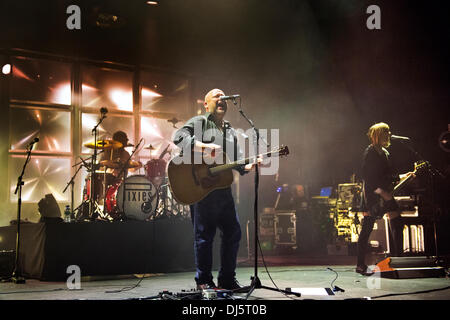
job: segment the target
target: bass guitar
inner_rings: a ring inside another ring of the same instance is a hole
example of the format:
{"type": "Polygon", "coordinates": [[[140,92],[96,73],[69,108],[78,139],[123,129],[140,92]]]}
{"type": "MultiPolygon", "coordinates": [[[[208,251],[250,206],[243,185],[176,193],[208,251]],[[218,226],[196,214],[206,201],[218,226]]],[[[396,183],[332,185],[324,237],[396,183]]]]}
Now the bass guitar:
{"type": "Polygon", "coordinates": [[[397,207],[393,197],[417,174],[425,168],[429,166],[429,163],[425,161],[421,161],[415,162],[413,174],[409,175],[399,181],[401,182],[394,186],[392,192],[388,192],[384,190],[380,189],[374,190],[379,196],[379,200],[371,207],[370,212],[372,216],[381,217],[386,213],[392,211],[396,211],[397,207]]]}

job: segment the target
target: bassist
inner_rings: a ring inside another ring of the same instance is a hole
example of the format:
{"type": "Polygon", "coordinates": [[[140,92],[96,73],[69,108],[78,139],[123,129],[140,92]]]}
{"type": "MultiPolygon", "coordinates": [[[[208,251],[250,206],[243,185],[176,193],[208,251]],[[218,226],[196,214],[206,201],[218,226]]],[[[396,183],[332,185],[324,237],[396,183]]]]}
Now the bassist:
{"type": "Polygon", "coordinates": [[[365,263],[365,256],[367,252],[368,240],[373,229],[375,221],[382,218],[386,211],[389,221],[389,226],[392,236],[394,242],[391,250],[392,255],[399,255],[402,253],[403,241],[402,237],[403,227],[401,221],[399,208],[392,194],[393,186],[398,180],[415,174],[410,172],[399,177],[394,175],[390,162],[389,152],[385,149],[389,147],[391,134],[389,126],[385,123],[380,122],[370,127],[367,134],[371,144],[366,149],[363,156],[362,171],[363,182],[362,209],[364,217],[362,221],[362,227],[358,241],[357,261],[356,272],[364,275],[368,275],[372,274],[365,263]],[[382,209],[379,208],[380,199],[384,200],[382,209]]]}

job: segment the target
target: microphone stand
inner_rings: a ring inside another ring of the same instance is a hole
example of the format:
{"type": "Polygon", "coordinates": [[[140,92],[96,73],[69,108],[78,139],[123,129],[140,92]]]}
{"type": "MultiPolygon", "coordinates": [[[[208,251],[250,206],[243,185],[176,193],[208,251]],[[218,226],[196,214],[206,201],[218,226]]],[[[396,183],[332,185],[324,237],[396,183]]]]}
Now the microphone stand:
{"type": "Polygon", "coordinates": [[[20,265],[19,267],[20,246],[21,219],[22,190],[22,186],[24,185],[23,178],[27,164],[28,164],[31,158],[31,153],[34,143],[32,143],[27,151],[27,157],[25,162],[21,173],[18,179],[17,185],[14,193],[17,194],[18,192],[18,201],[17,222],[17,226],[16,247],[15,264],[13,273],[11,278],[14,283],[18,284],[22,284],[26,282],[22,275],[22,271],[20,265]]]}
{"type": "Polygon", "coordinates": [[[92,155],[91,172],[91,190],[89,208],[89,212],[90,218],[91,220],[95,220],[94,211],[96,199],[92,199],[95,195],[94,196],[95,190],[95,179],[96,174],[95,169],[97,157],[97,129],[98,127],[106,117],[106,113],[102,113],[102,115],[99,121],[96,125],[92,130],[92,132],[94,135],[94,154],[92,155]]]}
{"type": "Polygon", "coordinates": [[[67,184],[63,191],[62,191],[64,194],[70,184],[71,186],[71,219],[74,219],[74,180],[78,173],[81,169],[83,166],[83,164],[79,166],[75,173],[67,184]]]}
{"type": "Polygon", "coordinates": [[[122,177],[120,176],[124,175],[123,181],[124,185],[122,195],[122,213],[124,213],[125,199],[125,191],[126,185],[125,178],[125,169],[129,170],[128,169],[128,165],[131,159],[137,150],[141,143],[143,139],[142,137],[141,139],[133,151],[130,155],[127,160],[126,165],[124,165],[119,173],[118,177],[122,177]]]}
{"type": "MultiPolygon", "coordinates": [[[[436,265],[440,263],[440,259],[438,250],[438,246],[437,225],[436,227],[437,221],[436,205],[435,188],[435,177],[440,175],[441,179],[445,177],[439,170],[435,168],[427,161],[428,165],[427,167],[430,174],[429,182],[431,189],[430,193],[431,195],[431,202],[433,221],[433,234],[435,250],[435,256],[436,254],[435,261],[436,265]]],[[[398,139],[401,143],[407,147],[414,155],[417,160],[424,160],[424,157],[413,148],[410,144],[410,139],[398,139]]]]}
{"type": "MultiPolygon", "coordinates": [[[[284,290],[278,288],[274,288],[266,286],[263,286],[258,276],[258,249],[259,245],[258,224],[258,200],[259,178],[259,165],[257,160],[255,164],[254,189],[255,196],[254,203],[254,223],[255,227],[254,234],[254,274],[251,278],[251,285],[238,290],[242,292],[247,292],[245,300],[252,294],[255,289],[263,289],[275,291],[285,294],[291,294],[300,297],[300,293],[284,290]]],[[[243,117],[251,126],[255,133],[255,156],[257,156],[259,151],[259,142],[260,136],[259,129],[255,127],[253,121],[247,117],[240,104],[238,111],[243,117]]],[[[234,105],[237,106],[237,103],[235,98],[232,99],[234,105]]],[[[268,145],[266,141],[263,138],[262,140],[268,145]]]]}

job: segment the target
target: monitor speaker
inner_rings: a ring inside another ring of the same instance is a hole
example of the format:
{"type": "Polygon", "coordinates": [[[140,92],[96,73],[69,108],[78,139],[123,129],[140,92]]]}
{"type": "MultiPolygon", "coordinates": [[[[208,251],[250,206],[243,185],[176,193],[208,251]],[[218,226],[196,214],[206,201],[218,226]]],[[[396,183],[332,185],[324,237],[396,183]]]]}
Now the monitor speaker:
{"type": "Polygon", "coordinates": [[[60,209],[56,200],[52,194],[48,194],[38,202],[38,209],[41,215],[41,217],[46,218],[59,218],[61,217],[61,213],[60,209]]]}
{"type": "Polygon", "coordinates": [[[375,272],[379,274],[383,278],[399,279],[412,278],[419,278],[438,277],[445,276],[445,268],[438,265],[439,263],[435,257],[417,256],[413,257],[389,257],[376,264],[375,272]]]}

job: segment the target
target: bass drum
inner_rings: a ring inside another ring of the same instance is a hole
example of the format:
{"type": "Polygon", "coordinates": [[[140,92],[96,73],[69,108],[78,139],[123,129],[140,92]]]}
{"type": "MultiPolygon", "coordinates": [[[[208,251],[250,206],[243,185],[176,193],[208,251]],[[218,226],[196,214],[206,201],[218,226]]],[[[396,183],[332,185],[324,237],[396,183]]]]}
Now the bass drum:
{"type": "Polygon", "coordinates": [[[142,221],[150,219],[155,213],[158,201],[158,195],[157,188],[143,175],[128,176],[123,182],[114,185],[110,187],[107,193],[106,205],[107,211],[110,215],[114,215],[120,212],[122,212],[126,218],[133,220],[140,220],[142,221]]]}

